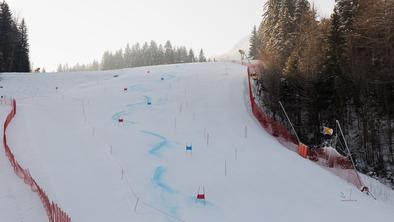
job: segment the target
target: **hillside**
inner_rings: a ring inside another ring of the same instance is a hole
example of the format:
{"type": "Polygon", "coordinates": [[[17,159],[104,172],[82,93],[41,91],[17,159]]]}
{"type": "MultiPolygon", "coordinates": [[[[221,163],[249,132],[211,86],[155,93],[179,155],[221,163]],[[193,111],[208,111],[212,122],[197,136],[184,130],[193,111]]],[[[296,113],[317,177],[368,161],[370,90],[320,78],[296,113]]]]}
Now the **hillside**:
{"type": "MultiPolygon", "coordinates": [[[[230,63],[202,63],[148,67],[101,72],[29,74],[2,74],[0,94],[17,100],[18,111],[7,132],[7,140],[16,157],[31,173],[48,194],[69,214],[73,221],[114,221],[118,222],[135,221],[145,222],[158,221],[226,221],[230,222],[291,221],[391,221],[394,216],[394,192],[368,178],[364,178],[377,195],[378,200],[373,199],[324,169],[286,149],[261,127],[250,112],[248,100],[246,67],[230,63]],[[197,191],[204,187],[206,202],[196,200],[197,191]],[[192,145],[192,152],[184,150],[187,145],[192,145]],[[351,194],[351,201],[344,201],[351,194]]],[[[0,221],[46,221],[46,216],[38,198],[13,174],[2,149],[0,156],[0,188],[0,221]]],[[[9,105],[1,104],[2,122],[10,109],[9,105]]]]}

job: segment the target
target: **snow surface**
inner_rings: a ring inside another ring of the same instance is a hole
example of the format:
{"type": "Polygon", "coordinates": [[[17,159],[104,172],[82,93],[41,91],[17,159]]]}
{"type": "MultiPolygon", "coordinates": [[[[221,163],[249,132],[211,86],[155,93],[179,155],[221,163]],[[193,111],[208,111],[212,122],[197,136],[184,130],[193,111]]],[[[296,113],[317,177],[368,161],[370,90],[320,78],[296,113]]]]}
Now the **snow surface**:
{"type": "MultiPolygon", "coordinates": [[[[114,221],[118,222],[135,221],[143,222],[160,221],[234,221],[269,222],[282,221],[393,221],[394,215],[393,191],[372,180],[375,190],[385,190],[382,194],[385,198],[375,200],[359,192],[352,186],[324,169],[288,150],[262,129],[250,112],[247,96],[247,82],[246,67],[229,63],[205,63],[148,67],[101,72],[41,74],[2,74],[0,94],[17,99],[17,113],[8,130],[7,138],[10,146],[22,166],[29,168],[32,175],[52,200],[56,202],[69,214],[73,221],[114,221]],[[195,201],[198,190],[205,189],[206,201],[195,201]],[[186,145],[192,145],[192,152],[186,150],[186,145]],[[125,123],[118,123],[119,118],[123,118],[125,123]]],[[[47,221],[46,215],[39,200],[20,179],[13,174],[2,149],[0,155],[0,221],[47,221]]],[[[1,104],[1,118],[2,122],[11,107],[1,104]]]]}

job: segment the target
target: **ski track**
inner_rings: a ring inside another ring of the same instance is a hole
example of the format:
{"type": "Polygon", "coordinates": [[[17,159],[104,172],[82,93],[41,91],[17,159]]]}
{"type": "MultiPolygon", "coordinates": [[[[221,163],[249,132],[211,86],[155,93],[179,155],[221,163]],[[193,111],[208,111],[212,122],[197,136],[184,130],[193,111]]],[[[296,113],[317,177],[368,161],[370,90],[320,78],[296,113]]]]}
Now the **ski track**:
{"type": "Polygon", "coordinates": [[[168,139],[156,133],[148,131],[140,131],[144,134],[155,137],[160,139],[160,142],[152,146],[150,150],[149,149],[149,154],[155,156],[160,157],[160,153],[161,154],[163,149],[169,146],[169,142],[168,139]]]}
{"type": "MultiPolygon", "coordinates": [[[[117,123],[119,120],[119,118],[129,115],[135,111],[135,108],[138,108],[139,106],[148,105],[148,102],[152,103],[152,99],[148,96],[142,96],[144,97],[144,101],[139,102],[126,105],[128,107],[126,110],[115,113],[112,117],[112,120],[117,123]]],[[[137,124],[137,122],[136,121],[128,120],[126,119],[124,123],[125,126],[128,126],[137,124]]]]}
{"type": "MultiPolygon", "coordinates": [[[[178,216],[178,208],[175,204],[170,202],[166,197],[168,195],[174,195],[178,192],[169,185],[163,181],[163,175],[167,172],[167,168],[164,166],[159,166],[155,168],[151,182],[154,188],[158,188],[162,191],[160,196],[161,202],[161,207],[165,209],[166,212],[173,216],[178,216]]],[[[170,144],[169,140],[165,137],[157,133],[149,131],[142,130],[141,133],[153,137],[157,138],[161,141],[152,146],[149,151],[149,155],[154,156],[161,158],[162,151],[166,148],[168,148],[170,144]]],[[[150,108],[152,103],[152,98],[148,96],[144,95],[144,99],[143,101],[126,105],[127,109],[114,114],[112,117],[112,120],[117,123],[120,118],[125,117],[133,113],[136,108],[143,107],[150,108]]],[[[128,87],[128,91],[140,92],[144,92],[149,91],[141,84],[135,84],[128,87]]],[[[170,74],[161,75],[160,80],[155,82],[169,81],[175,79],[175,76],[170,74]]],[[[125,119],[124,123],[126,127],[137,124],[137,122],[135,121],[125,119]]],[[[162,101],[161,99],[154,105],[159,105],[162,101]]]]}
{"type": "Polygon", "coordinates": [[[161,166],[160,166],[155,169],[154,175],[152,179],[152,183],[153,183],[155,187],[159,187],[160,188],[164,191],[168,193],[173,194],[177,193],[177,192],[163,181],[163,176],[166,172],[167,170],[165,167],[161,166]]]}

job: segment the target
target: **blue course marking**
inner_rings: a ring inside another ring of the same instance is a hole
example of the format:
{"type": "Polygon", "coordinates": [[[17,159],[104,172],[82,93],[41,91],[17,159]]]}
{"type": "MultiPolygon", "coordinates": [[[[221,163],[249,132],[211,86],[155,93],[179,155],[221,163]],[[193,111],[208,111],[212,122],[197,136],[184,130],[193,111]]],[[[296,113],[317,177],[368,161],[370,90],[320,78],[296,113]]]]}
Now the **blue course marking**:
{"type": "MultiPolygon", "coordinates": [[[[121,111],[116,113],[112,116],[112,120],[116,122],[118,122],[119,118],[124,117],[127,115],[128,115],[135,111],[133,110],[139,106],[143,106],[147,104],[149,100],[152,104],[152,99],[148,96],[144,96],[144,101],[139,102],[126,105],[128,106],[127,110],[121,111]]],[[[125,126],[128,126],[136,124],[138,122],[127,120],[124,122],[125,126]]]]}
{"type": "Polygon", "coordinates": [[[176,192],[175,190],[168,185],[163,181],[163,174],[165,174],[167,170],[162,166],[160,166],[155,169],[154,175],[152,179],[152,183],[153,183],[155,187],[158,187],[164,191],[170,194],[175,194],[176,192]]]}
{"type": "Polygon", "coordinates": [[[146,131],[140,131],[143,133],[148,135],[153,136],[160,139],[160,142],[151,147],[150,151],[149,149],[149,154],[152,155],[159,156],[162,150],[168,146],[169,145],[169,141],[164,137],[158,134],[152,132],[146,131]]]}
{"type": "Polygon", "coordinates": [[[141,92],[145,92],[148,90],[141,84],[135,84],[128,87],[129,92],[130,91],[141,92]]]}
{"type": "Polygon", "coordinates": [[[140,106],[145,104],[149,101],[153,101],[152,100],[149,96],[142,96],[144,97],[144,101],[143,101],[136,103],[128,104],[127,107],[131,108],[135,108],[136,106],[140,106]]]}
{"type": "Polygon", "coordinates": [[[186,198],[186,202],[190,205],[201,204],[207,206],[212,207],[216,206],[211,202],[206,200],[199,200],[195,197],[197,196],[190,196],[186,198]]]}
{"type": "MultiPolygon", "coordinates": [[[[119,112],[113,115],[112,117],[113,121],[114,121],[118,122],[119,118],[120,118],[130,113],[132,111],[122,111],[120,112],[119,112]]],[[[137,122],[133,121],[126,120],[125,122],[124,120],[124,125],[126,126],[135,125],[136,123],[137,122]]]]}
{"type": "Polygon", "coordinates": [[[163,193],[161,195],[161,206],[165,208],[165,210],[168,214],[173,216],[177,216],[178,212],[178,207],[173,203],[165,198],[164,199],[165,194],[169,195],[173,195],[177,193],[178,192],[163,181],[163,176],[166,172],[168,170],[162,166],[158,166],[155,170],[153,177],[151,181],[155,188],[159,188],[163,193]]]}

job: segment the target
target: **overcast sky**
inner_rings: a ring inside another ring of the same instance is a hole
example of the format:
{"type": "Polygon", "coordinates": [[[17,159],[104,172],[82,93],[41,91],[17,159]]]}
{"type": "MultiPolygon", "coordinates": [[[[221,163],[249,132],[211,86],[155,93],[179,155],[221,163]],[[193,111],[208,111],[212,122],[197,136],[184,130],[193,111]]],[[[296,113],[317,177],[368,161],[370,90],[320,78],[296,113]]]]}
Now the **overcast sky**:
{"type": "MultiPolygon", "coordinates": [[[[45,67],[47,71],[56,69],[58,64],[88,63],[94,59],[101,59],[102,53],[106,50],[112,50],[123,48],[126,44],[154,40],[159,43],[163,43],[168,39],[175,45],[184,45],[197,50],[203,48],[208,56],[219,55],[226,52],[235,44],[249,33],[254,25],[260,23],[265,0],[7,0],[14,14],[20,18],[25,18],[29,31],[31,55],[31,59],[35,67],[45,67]]],[[[331,12],[334,4],[334,0],[314,0],[320,14],[327,17],[331,12]]]]}

